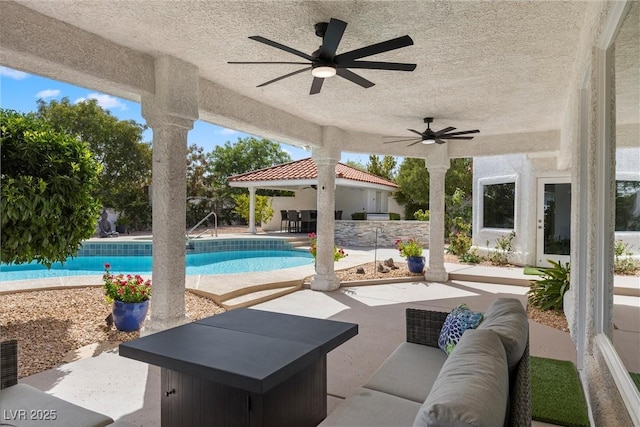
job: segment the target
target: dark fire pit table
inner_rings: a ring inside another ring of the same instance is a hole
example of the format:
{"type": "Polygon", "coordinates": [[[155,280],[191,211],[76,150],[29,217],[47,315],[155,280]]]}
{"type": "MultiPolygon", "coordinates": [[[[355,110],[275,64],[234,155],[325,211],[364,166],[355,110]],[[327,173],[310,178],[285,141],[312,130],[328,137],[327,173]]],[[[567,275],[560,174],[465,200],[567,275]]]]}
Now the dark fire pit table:
{"type": "Polygon", "coordinates": [[[315,426],[327,416],[326,395],[327,391],[326,354],[358,333],[358,325],[349,323],[283,314],[251,309],[238,309],[124,343],[119,346],[119,355],[162,367],[161,426],[315,426]]]}

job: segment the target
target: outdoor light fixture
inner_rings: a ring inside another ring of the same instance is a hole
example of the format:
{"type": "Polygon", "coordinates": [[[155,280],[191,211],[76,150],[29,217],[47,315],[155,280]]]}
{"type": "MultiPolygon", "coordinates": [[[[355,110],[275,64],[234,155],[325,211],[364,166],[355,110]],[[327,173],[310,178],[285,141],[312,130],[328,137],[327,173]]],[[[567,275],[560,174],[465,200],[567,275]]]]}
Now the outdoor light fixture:
{"type": "Polygon", "coordinates": [[[312,74],[314,77],[321,78],[327,78],[332,77],[336,75],[336,69],[330,66],[326,66],[322,65],[324,66],[318,66],[313,68],[312,70],[312,74]]]}

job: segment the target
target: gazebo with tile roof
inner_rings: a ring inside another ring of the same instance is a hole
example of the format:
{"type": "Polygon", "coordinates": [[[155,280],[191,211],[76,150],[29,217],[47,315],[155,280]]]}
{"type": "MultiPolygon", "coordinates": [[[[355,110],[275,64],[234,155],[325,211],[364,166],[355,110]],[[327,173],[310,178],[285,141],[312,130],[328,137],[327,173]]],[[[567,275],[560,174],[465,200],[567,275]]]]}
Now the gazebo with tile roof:
{"type": "MultiPolygon", "coordinates": [[[[316,209],[316,196],[315,191],[318,184],[318,171],[315,163],[311,157],[228,177],[229,186],[248,188],[252,199],[257,188],[264,188],[291,191],[295,192],[295,197],[274,197],[273,202],[274,211],[293,209],[316,209]]],[[[400,206],[389,196],[398,189],[398,185],[391,181],[341,163],[337,163],[335,168],[336,176],[336,210],[342,210],[347,219],[353,212],[380,212],[401,211],[400,206]]],[[[262,225],[263,230],[279,229],[279,222],[276,214],[272,220],[262,225]]],[[[249,228],[251,232],[255,232],[255,224],[250,221],[249,228]]]]}

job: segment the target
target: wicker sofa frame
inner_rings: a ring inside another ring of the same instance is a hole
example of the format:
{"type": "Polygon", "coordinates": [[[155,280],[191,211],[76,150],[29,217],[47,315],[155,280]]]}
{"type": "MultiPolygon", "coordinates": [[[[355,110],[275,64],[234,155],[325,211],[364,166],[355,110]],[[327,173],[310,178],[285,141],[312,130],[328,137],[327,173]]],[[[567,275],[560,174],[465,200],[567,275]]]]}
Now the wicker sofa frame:
{"type": "MultiPolygon", "coordinates": [[[[513,376],[510,380],[508,416],[506,425],[516,427],[531,426],[531,388],[529,352],[529,339],[513,376]]],[[[438,347],[438,339],[443,325],[448,313],[442,312],[407,308],[406,313],[406,337],[407,342],[434,347],[438,347]]]]}

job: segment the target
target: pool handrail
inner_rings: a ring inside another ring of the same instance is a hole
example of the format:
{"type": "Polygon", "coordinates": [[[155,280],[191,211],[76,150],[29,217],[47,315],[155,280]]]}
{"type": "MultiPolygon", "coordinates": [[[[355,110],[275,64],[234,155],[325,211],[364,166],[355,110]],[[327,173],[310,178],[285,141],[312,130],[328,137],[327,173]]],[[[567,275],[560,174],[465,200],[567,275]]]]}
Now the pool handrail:
{"type": "MultiPolygon", "coordinates": [[[[215,236],[218,237],[218,227],[217,214],[213,211],[208,214],[193,227],[186,233],[186,237],[188,241],[190,238],[190,234],[212,215],[214,215],[214,222],[215,236]]],[[[205,230],[205,232],[201,233],[197,236],[195,237],[198,238],[207,231],[209,230],[205,230]]]]}

